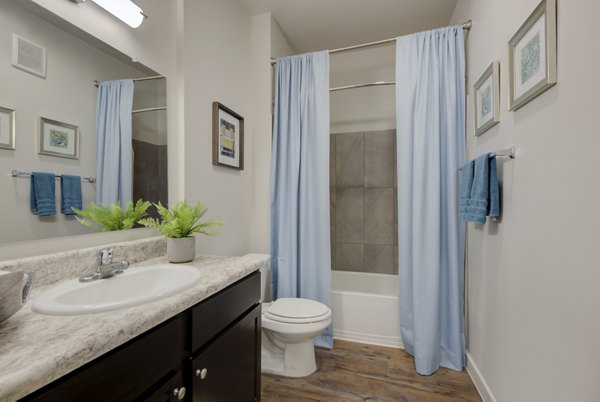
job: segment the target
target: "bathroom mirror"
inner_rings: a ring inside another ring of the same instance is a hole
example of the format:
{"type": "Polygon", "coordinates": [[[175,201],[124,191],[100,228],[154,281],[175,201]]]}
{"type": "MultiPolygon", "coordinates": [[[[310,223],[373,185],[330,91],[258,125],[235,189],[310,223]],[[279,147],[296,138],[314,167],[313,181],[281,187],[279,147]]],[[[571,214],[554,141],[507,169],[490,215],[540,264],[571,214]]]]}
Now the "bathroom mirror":
{"type": "MultiPolygon", "coordinates": [[[[55,198],[56,214],[51,216],[37,216],[30,211],[30,179],[26,173],[34,171],[96,178],[96,115],[97,89],[95,81],[161,76],[156,71],[137,63],[105,44],[101,44],[60,21],[44,14],[27,1],[0,0],[0,109],[14,111],[14,149],[0,147],[0,243],[14,242],[91,233],[91,229],[84,227],[72,216],[64,215],[60,209],[61,202],[60,179],[55,180],[55,198]],[[16,177],[10,173],[14,170],[25,173],[16,177]]],[[[133,199],[167,202],[167,141],[166,78],[135,81],[132,121],[133,173],[132,187],[133,199]]],[[[95,202],[97,182],[82,180],[82,205],[95,202]]],[[[13,127],[4,123],[0,114],[0,139],[13,127]]]]}

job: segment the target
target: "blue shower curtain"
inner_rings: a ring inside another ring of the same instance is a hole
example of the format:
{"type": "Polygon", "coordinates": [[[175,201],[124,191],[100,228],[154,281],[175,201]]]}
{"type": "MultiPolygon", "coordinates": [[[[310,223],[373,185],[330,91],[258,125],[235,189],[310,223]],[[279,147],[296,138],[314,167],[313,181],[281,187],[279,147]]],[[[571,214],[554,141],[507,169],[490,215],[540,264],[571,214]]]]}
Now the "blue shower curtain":
{"type": "Polygon", "coordinates": [[[462,26],[455,26],[398,38],[396,50],[397,146],[399,233],[400,311],[401,333],[405,349],[414,356],[417,373],[430,375],[441,366],[461,371],[465,365],[464,308],[464,252],[465,228],[458,216],[459,191],[458,170],[465,162],[465,91],[464,43],[462,26]]]}
{"type": "Polygon", "coordinates": [[[133,80],[101,81],[98,89],[96,111],[97,172],[96,199],[97,204],[107,206],[116,202],[124,207],[132,198],[132,162],[133,157],[132,142],[132,108],[134,88],[133,80]]]}
{"type": "MultiPolygon", "coordinates": [[[[330,307],[332,294],[331,281],[329,210],[329,59],[327,51],[277,59],[276,65],[274,119],[271,174],[271,282],[273,299],[288,297],[312,299],[323,303],[330,307]]],[[[331,326],[316,340],[315,345],[332,348],[332,330],[331,326]]]]}

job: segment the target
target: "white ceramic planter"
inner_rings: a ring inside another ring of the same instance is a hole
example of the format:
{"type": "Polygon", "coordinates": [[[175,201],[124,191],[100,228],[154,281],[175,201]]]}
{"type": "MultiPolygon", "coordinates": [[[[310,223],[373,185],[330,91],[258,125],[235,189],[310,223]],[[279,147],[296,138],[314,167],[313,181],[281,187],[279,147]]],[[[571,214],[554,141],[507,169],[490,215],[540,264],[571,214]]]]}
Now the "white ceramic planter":
{"type": "Polygon", "coordinates": [[[190,236],[183,238],[167,238],[167,255],[169,262],[176,263],[180,263],[192,261],[195,257],[195,236],[190,236]]]}

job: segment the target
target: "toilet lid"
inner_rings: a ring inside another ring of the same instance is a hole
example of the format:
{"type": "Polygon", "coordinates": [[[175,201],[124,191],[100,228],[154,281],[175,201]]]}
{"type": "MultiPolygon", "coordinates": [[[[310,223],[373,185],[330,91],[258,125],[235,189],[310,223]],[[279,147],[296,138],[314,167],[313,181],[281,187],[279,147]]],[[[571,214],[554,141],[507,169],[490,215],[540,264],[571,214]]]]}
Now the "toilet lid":
{"type": "Polygon", "coordinates": [[[330,312],[329,308],[323,304],[312,300],[297,298],[280,298],[271,304],[266,312],[271,319],[282,321],[294,321],[300,319],[313,319],[322,317],[328,315],[330,312]]]}

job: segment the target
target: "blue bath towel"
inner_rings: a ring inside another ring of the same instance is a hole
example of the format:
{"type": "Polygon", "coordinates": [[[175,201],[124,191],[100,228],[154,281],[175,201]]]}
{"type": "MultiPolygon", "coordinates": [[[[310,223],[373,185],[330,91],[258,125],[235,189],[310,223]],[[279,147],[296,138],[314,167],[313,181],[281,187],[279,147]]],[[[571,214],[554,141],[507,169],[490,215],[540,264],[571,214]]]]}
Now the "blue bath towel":
{"type": "Polygon", "coordinates": [[[480,224],[486,223],[486,216],[499,216],[499,187],[497,177],[497,171],[496,160],[494,154],[486,153],[475,159],[474,164],[474,171],[470,197],[467,211],[463,218],[464,220],[480,224]]]}
{"type": "Polygon", "coordinates": [[[460,196],[459,211],[459,215],[461,219],[466,220],[466,216],[468,211],[469,202],[474,178],[474,161],[472,160],[465,164],[462,168],[461,178],[460,185],[460,196]]]}
{"type": "Polygon", "coordinates": [[[489,162],[489,200],[488,211],[487,215],[491,217],[499,217],[500,208],[499,204],[500,200],[499,195],[499,184],[497,174],[497,163],[495,155],[490,155],[489,162]]]}
{"type": "Polygon", "coordinates": [[[72,175],[61,175],[61,210],[64,215],[73,215],[76,213],[71,209],[73,207],[81,211],[82,207],[82,198],[81,177],[72,175]]]}
{"type": "Polygon", "coordinates": [[[30,208],[33,213],[42,216],[54,215],[56,213],[55,200],[55,176],[51,173],[33,172],[31,175],[30,198],[30,208]]]}

